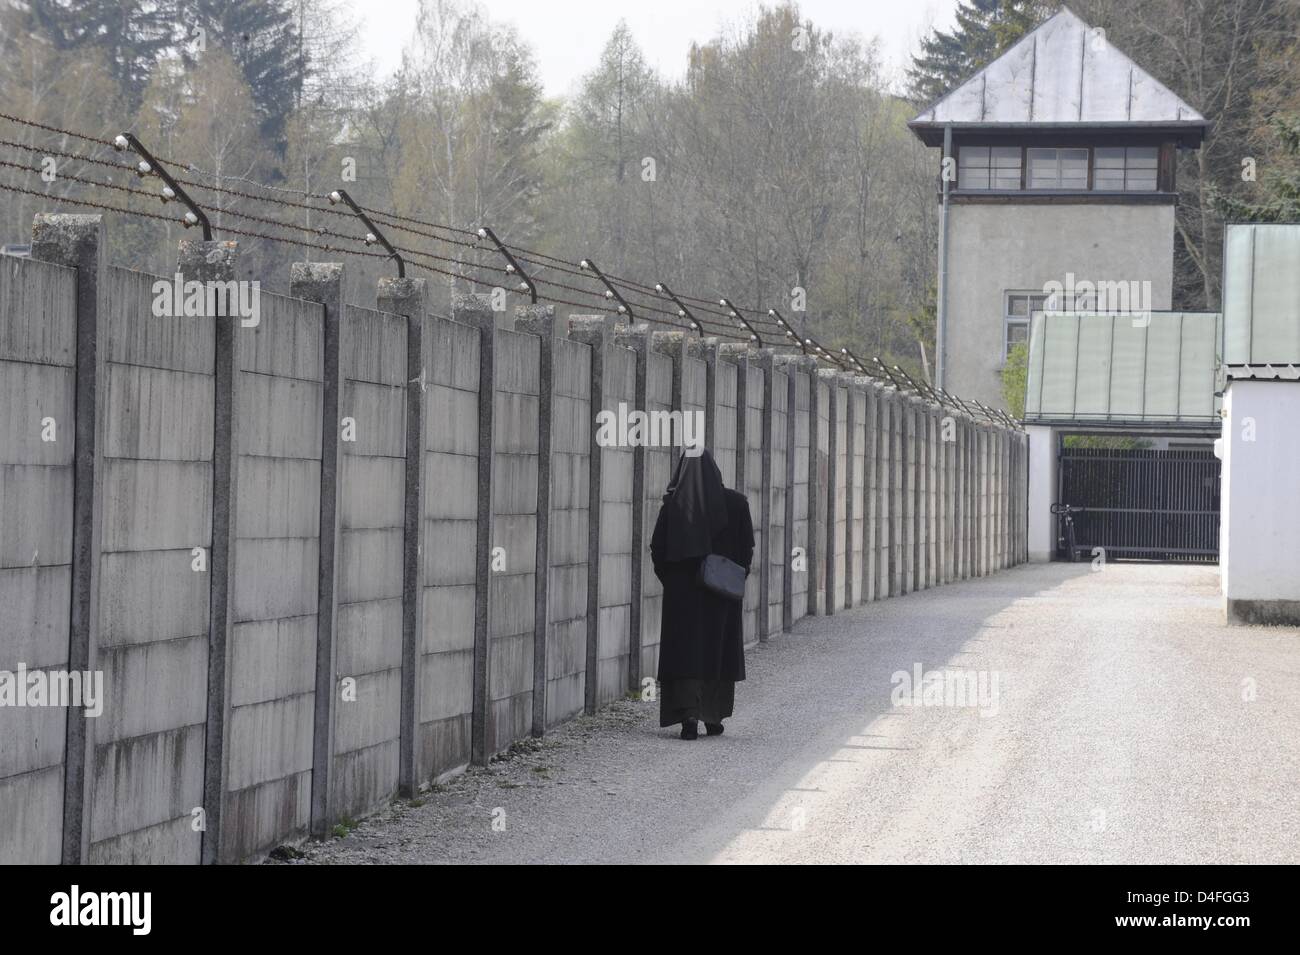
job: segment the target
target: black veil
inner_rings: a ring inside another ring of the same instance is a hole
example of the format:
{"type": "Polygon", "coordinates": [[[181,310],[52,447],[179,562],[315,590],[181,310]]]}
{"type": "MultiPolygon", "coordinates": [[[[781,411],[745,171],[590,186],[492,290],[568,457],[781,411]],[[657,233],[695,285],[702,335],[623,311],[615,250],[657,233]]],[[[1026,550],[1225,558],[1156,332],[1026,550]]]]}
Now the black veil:
{"type": "Polygon", "coordinates": [[[663,506],[666,513],[665,559],[670,562],[705,556],[713,552],[714,542],[727,523],[726,500],[720,471],[710,452],[705,448],[698,456],[681,455],[673,478],[666,492],[663,506]]]}

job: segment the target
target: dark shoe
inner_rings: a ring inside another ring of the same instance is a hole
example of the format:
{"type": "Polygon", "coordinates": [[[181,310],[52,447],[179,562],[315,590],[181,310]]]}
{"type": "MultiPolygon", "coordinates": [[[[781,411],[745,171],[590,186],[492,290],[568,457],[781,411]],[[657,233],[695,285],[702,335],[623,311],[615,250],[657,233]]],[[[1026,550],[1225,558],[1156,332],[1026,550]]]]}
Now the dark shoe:
{"type": "Polygon", "coordinates": [[[712,736],[722,735],[724,731],[724,725],[721,723],[714,724],[705,722],[705,726],[707,735],[712,736]]]}
{"type": "Polygon", "coordinates": [[[698,738],[698,724],[696,720],[688,720],[682,722],[682,729],[680,738],[684,740],[694,740],[698,738]]]}

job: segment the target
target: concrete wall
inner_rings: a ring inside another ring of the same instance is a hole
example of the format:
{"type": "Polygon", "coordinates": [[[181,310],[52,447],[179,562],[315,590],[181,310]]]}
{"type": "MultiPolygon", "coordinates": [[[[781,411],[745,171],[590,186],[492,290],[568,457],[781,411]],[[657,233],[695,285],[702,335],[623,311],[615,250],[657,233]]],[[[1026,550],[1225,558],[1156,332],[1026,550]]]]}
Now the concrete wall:
{"type": "Polygon", "coordinates": [[[1300,536],[1300,512],[1296,507],[1296,476],[1300,467],[1300,382],[1293,380],[1263,380],[1231,379],[1224,398],[1224,420],[1221,447],[1222,464],[1220,543],[1221,580],[1225,615],[1229,622],[1300,625],[1300,536]]]}
{"type": "Polygon", "coordinates": [[[1077,281],[1150,281],[1153,309],[1170,309],[1173,266],[1174,205],[953,203],[949,213],[949,257],[945,388],[954,394],[1003,408],[999,374],[1004,362],[1003,300],[1007,291],[1041,291],[1048,281],[1066,282],[1067,273],[1073,272],[1077,281]],[[1079,236],[1093,236],[1091,241],[1079,242],[1079,236]]]}
{"type": "MultiPolygon", "coordinates": [[[[624,696],[630,690],[632,526],[634,449],[630,447],[607,446],[597,449],[603,459],[601,469],[599,570],[600,582],[595,694],[594,703],[597,707],[624,696]]],[[[611,343],[604,357],[603,396],[601,408],[616,412],[621,401],[631,408],[636,408],[636,354],[629,348],[611,343]]]]}
{"type": "Polygon", "coordinates": [[[427,780],[468,764],[471,756],[472,691],[478,559],[476,544],[478,504],[480,329],[460,322],[431,317],[425,340],[427,380],[424,453],[426,493],[425,497],[424,616],[421,662],[418,762],[418,776],[427,780]]]}
{"type": "MultiPolygon", "coordinates": [[[[233,624],[231,630],[230,746],[232,759],[226,781],[222,856],[238,860],[283,842],[286,834],[305,834],[309,826],[316,654],[322,430],[321,409],[324,343],[321,308],[308,302],[267,294],[261,299],[262,323],[241,333],[238,378],[236,537],[233,624]]],[[[387,644],[390,635],[378,630],[370,635],[358,630],[352,641],[357,653],[387,644]]],[[[355,499],[364,497],[359,475],[354,475],[355,499]]],[[[392,506],[392,500],[374,501],[376,507],[392,506]]]]}
{"type": "MultiPolygon", "coordinates": [[[[105,266],[98,217],[52,217],[34,260],[0,259],[0,603],[8,626],[0,666],[102,670],[106,709],[97,719],[59,708],[0,708],[0,857],[5,861],[235,862],[332,827],[570,718],[640,688],[656,673],[662,596],[646,553],[674,450],[595,442],[597,413],[629,409],[704,411],[729,479],[749,497],[757,548],[745,605],[746,642],[768,639],[809,612],[833,612],[918,585],[902,571],[934,566],[939,542],[938,409],[867,379],[817,370],[812,359],[577,319],[560,335],[544,306],[526,306],[516,320],[491,311],[486,297],[457,297],[451,320],[425,314],[422,290],[404,279],[379,285],[380,310],[349,305],[343,268],[319,263],[294,265],[291,297],[262,294],[256,327],[222,315],[168,318],[153,314],[153,277],[105,266]],[[57,440],[41,441],[43,419],[57,422],[57,440]]],[[[993,554],[979,572],[1019,560],[1008,531],[1024,487],[1009,479],[1024,437],[958,415],[953,446],[956,538],[969,516],[971,553],[993,554]]],[[[205,280],[238,273],[233,243],[183,242],[179,262],[185,275],[205,280]]]]}
{"type": "Polygon", "coordinates": [[[102,425],[102,531],[99,580],[100,608],[96,665],[104,671],[105,713],[93,722],[89,861],[97,863],[198,863],[202,841],[192,825],[192,810],[203,806],[211,576],[216,564],[197,570],[195,547],[210,559],[213,543],[215,316],[156,318],[151,309],[155,276],[119,269],[110,269],[104,362],[102,425]]]}
{"type": "MultiPolygon", "coordinates": [[[[0,448],[0,606],[3,610],[5,639],[0,642],[0,670],[14,671],[21,662],[32,670],[68,667],[73,529],[74,394],[77,327],[76,270],[31,259],[0,257],[0,448]],[[53,419],[54,431],[43,436],[45,419],[53,419]]],[[[60,862],[64,796],[65,710],[57,708],[0,710],[0,860],[0,864],[60,862]]]]}
{"type": "MultiPolygon", "coordinates": [[[[562,338],[556,341],[550,471],[551,517],[548,580],[549,616],[546,646],[546,726],[553,726],[581,712],[584,704],[587,614],[589,483],[589,462],[591,451],[591,346],[562,338]]],[[[652,620],[657,644],[659,593],[647,598],[649,610],[643,608],[643,620],[652,620]]]]}
{"type": "Polygon", "coordinates": [[[347,305],[342,314],[340,427],[343,434],[340,479],[336,680],[351,682],[341,687],[335,710],[334,748],[335,762],[330,779],[333,809],[342,817],[356,817],[393,795],[397,785],[399,694],[401,657],[402,551],[404,524],[406,321],[403,317],[347,305]],[[351,436],[344,428],[350,418],[356,430],[351,436]]]}

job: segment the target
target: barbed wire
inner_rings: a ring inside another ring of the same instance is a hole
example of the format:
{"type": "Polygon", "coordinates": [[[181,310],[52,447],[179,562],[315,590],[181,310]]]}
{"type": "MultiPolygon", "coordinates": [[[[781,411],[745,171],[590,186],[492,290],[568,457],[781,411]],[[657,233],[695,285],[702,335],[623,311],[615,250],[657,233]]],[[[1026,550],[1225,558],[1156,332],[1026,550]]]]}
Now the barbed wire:
{"type": "MultiPolygon", "coordinates": [[[[807,336],[790,343],[793,331],[754,308],[739,328],[732,327],[732,314],[721,311],[715,301],[681,293],[681,301],[693,303],[691,321],[683,321],[680,312],[663,308],[659,290],[641,282],[607,272],[603,277],[625,292],[630,310],[655,316],[652,321],[678,328],[706,331],[725,338],[749,341],[751,325],[761,344],[779,348],[811,344],[824,360],[840,365],[829,353],[807,336]],[[759,335],[760,329],[778,341],[769,344],[759,335]]],[[[315,213],[351,218],[352,213],[326,205],[312,205],[310,200],[330,202],[329,196],[307,190],[273,186],[240,176],[219,177],[190,163],[158,155],[158,160],[188,171],[192,175],[243,182],[262,190],[295,197],[290,199],[254,194],[234,187],[178,177],[176,182],[213,193],[315,213]]],[[[376,222],[396,230],[460,248],[488,252],[478,245],[478,232],[391,211],[361,206],[376,222]]],[[[493,284],[470,270],[489,270],[492,266],[443,255],[433,251],[393,245],[394,249],[419,267],[447,277],[487,285],[493,284]],[[434,262],[454,265],[454,272],[434,262]]],[[[224,216],[315,236],[363,243],[367,240],[320,226],[299,225],[231,207],[217,210],[224,216]]],[[[583,309],[607,306],[610,292],[585,288],[544,276],[534,276],[534,285],[543,285],[595,300],[597,304],[577,302],[546,293],[547,301],[583,309]]],[[[520,262],[591,281],[592,277],[574,264],[551,254],[515,246],[520,262]]],[[[35,154],[42,153],[122,171],[135,171],[131,165],[58,149],[0,139],[0,144],[35,154]]],[[[222,225],[223,231],[307,248],[385,258],[385,253],[349,249],[323,242],[308,242],[222,225]]],[[[115,150],[118,145],[106,139],[0,112],[0,119],[115,150]]],[[[169,216],[58,196],[61,201],[169,222],[176,221],[169,216]]],[[[63,172],[61,177],[94,188],[108,188],[139,197],[148,193],[114,183],[106,183],[63,172]]],[[[49,192],[15,188],[19,192],[51,199],[49,192]]],[[[4,165],[30,172],[40,171],[5,161],[4,165]]]]}
{"type": "MultiPolygon", "coordinates": [[[[900,381],[876,358],[884,372],[874,372],[855,359],[856,370],[899,391],[909,391],[923,398],[960,411],[973,418],[982,417],[996,424],[1015,427],[1013,421],[980,405],[973,409],[966,401],[938,390],[927,384],[917,382],[894,366],[904,380],[900,381]]],[[[145,210],[127,208],[80,197],[52,195],[48,192],[7,183],[0,183],[0,191],[23,194],[46,200],[53,199],[65,204],[182,225],[175,217],[145,210]]],[[[223,224],[222,231],[234,235],[277,243],[283,243],[322,252],[382,259],[391,258],[387,253],[332,245],[328,243],[303,241],[223,224]]],[[[476,283],[490,284],[477,277],[453,273],[417,260],[412,263],[416,267],[476,283]]],[[[822,353],[816,357],[843,370],[847,370],[844,364],[810,338],[805,339],[822,353]]],[[[591,308],[590,305],[548,295],[547,302],[582,309],[591,308]]],[[[116,189],[134,196],[146,196],[143,192],[114,184],[90,181],[86,183],[116,189]]],[[[16,168],[31,173],[34,169],[0,159],[0,166],[16,168]]],[[[727,337],[747,340],[746,336],[731,331],[727,337]]],[[[357,242],[354,237],[341,236],[357,242]]],[[[315,230],[299,227],[308,232],[315,230]]]]}

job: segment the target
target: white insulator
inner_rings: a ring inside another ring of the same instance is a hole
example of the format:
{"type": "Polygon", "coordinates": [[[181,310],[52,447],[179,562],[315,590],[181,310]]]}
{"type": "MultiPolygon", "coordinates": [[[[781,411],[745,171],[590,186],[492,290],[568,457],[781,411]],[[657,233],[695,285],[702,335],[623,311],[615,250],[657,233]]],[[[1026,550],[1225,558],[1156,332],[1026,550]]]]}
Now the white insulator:
{"type": "Polygon", "coordinates": [[[126,150],[129,146],[129,142],[124,135],[119,134],[114,138],[113,143],[115,149],[119,150],[126,150]]]}
{"type": "Polygon", "coordinates": [[[341,201],[341,194],[337,191],[331,191],[328,196],[328,200],[332,205],[337,203],[341,201]]]}

